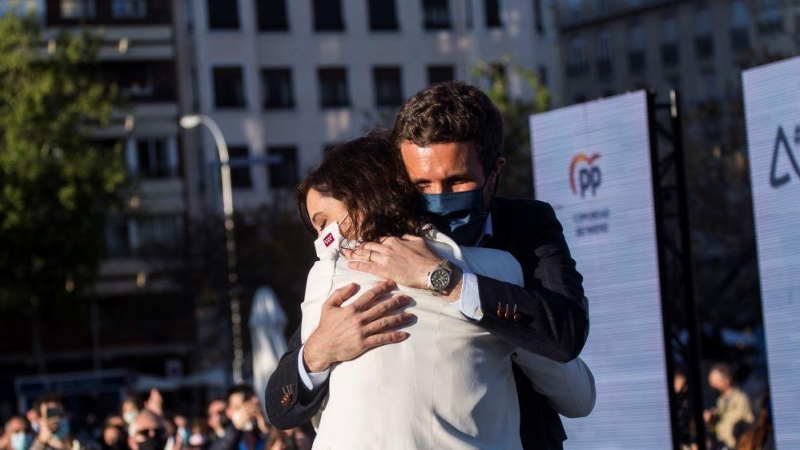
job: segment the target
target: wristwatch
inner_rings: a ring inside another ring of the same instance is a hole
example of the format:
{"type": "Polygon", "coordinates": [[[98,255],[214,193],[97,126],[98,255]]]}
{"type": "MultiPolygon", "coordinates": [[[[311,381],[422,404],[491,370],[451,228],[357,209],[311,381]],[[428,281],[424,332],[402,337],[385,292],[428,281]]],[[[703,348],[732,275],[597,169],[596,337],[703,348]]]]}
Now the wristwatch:
{"type": "Polygon", "coordinates": [[[428,273],[428,282],[427,289],[435,295],[442,294],[447,290],[451,283],[453,278],[452,275],[454,268],[452,263],[445,258],[435,269],[428,273]]]}

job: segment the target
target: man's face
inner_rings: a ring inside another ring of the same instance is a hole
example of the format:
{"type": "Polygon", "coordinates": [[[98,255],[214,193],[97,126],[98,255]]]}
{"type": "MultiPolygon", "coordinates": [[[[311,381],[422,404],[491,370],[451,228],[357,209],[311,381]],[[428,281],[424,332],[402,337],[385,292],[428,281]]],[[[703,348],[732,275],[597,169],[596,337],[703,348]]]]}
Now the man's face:
{"type": "Polygon", "coordinates": [[[229,419],[232,419],[237,410],[244,404],[244,395],[241,393],[234,393],[229,396],[228,403],[226,411],[226,414],[229,419]]]}
{"type": "Polygon", "coordinates": [[[719,371],[714,370],[709,373],[708,380],[710,386],[716,390],[720,392],[725,391],[729,387],[730,381],[723,375],[719,371]]]}
{"type": "Polygon", "coordinates": [[[481,188],[485,182],[484,197],[484,208],[488,208],[493,194],[498,175],[505,161],[503,158],[498,158],[487,179],[476,148],[473,142],[438,143],[425,147],[420,147],[408,141],[404,141],[400,147],[402,157],[411,180],[420,192],[427,194],[436,194],[469,191],[481,188]]]}
{"type": "Polygon", "coordinates": [[[25,431],[25,425],[21,418],[17,417],[12,417],[6,424],[6,433],[10,435],[11,434],[23,432],[25,431]]]}
{"type": "Polygon", "coordinates": [[[225,412],[226,406],[225,402],[219,400],[215,400],[210,403],[208,409],[208,424],[210,428],[214,429],[218,429],[222,427],[220,420],[220,415],[225,412]]]}
{"type": "Polygon", "coordinates": [[[160,422],[153,414],[139,414],[134,421],[135,435],[129,437],[129,444],[132,450],[138,450],[140,444],[147,440],[149,438],[154,438],[166,440],[167,431],[164,423],[160,422]]]}

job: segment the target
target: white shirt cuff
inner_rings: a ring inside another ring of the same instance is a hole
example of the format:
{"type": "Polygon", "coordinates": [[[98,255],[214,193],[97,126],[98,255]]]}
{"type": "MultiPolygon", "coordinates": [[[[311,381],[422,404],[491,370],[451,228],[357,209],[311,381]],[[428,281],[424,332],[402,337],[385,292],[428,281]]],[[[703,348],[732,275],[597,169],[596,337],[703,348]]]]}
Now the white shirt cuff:
{"type": "Polygon", "coordinates": [[[330,368],[318,373],[309,373],[305,368],[303,356],[304,344],[300,349],[298,357],[298,371],[303,384],[310,392],[318,388],[328,379],[330,368]]]}
{"type": "Polygon", "coordinates": [[[481,319],[483,314],[480,304],[480,300],[479,293],[477,276],[473,273],[464,271],[462,277],[462,282],[461,295],[459,299],[453,303],[465,316],[473,320],[477,321],[481,319]]]}

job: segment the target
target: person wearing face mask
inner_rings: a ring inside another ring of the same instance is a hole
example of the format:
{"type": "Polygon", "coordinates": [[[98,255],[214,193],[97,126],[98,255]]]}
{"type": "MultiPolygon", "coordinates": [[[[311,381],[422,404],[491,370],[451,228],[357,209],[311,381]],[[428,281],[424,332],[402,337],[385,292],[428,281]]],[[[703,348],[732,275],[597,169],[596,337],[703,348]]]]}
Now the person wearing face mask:
{"type": "MultiPolygon", "coordinates": [[[[509,251],[521,265],[524,282],[522,286],[467,271],[452,270],[449,277],[443,275],[449,269],[424,240],[392,236],[343,254],[352,260],[349,267],[420,289],[432,288],[456,294],[440,297],[458,309],[464,317],[501,340],[548,359],[563,362],[575,359],[585,344],[589,331],[588,306],[582,287],[582,278],[568,249],[561,226],[551,206],[539,201],[494,197],[505,160],[502,156],[503,126],[499,111],[480,89],[457,81],[430,86],[403,103],[391,134],[394,148],[414,186],[425,195],[432,213],[444,222],[441,230],[458,244],[509,251]],[[440,286],[430,284],[432,275],[442,275],[440,286]]],[[[397,302],[394,307],[351,327],[360,332],[344,341],[340,307],[326,309],[321,315],[318,330],[303,344],[299,329],[291,339],[264,395],[271,422],[282,428],[297,426],[316,414],[327,394],[329,368],[373,348],[377,343],[395,345],[404,339],[402,332],[376,332],[378,321],[398,319],[397,302]]],[[[515,365],[514,370],[519,398],[522,448],[561,449],[566,436],[556,411],[515,365]]],[[[335,293],[331,298],[337,305],[358,293],[355,285],[335,293]]],[[[364,300],[387,293],[389,286],[380,285],[358,296],[364,300]]],[[[373,187],[379,195],[382,184],[379,180],[373,187]]]]}
{"type": "Polygon", "coordinates": [[[121,407],[121,415],[127,426],[130,426],[139,413],[143,406],[139,400],[139,399],[134,396],[127,396],[123,401],[121,407]]]}
{"type": "MultiPolygon", "coordinates": [[[[331,292],[355,282],[364,288],[387,282],[378,277],[349,269],[342,253],[365,242],[377,242],[381,236],[413,236],[434,248],[440,261],[451,261],[450,271],[457,277],[466,270],[520,285],[524,282],[520,265],[510,253],[492,249],[460,247],[453,239],[429,225],[443,222],[425,210],[425,201],[402,172],[401,163],[394,157],[388,140],[373,136],[357,139],[330,150],[320,166],[306,177],[298,190],[298,206],[305,225],[318,236],[315,245],[319,260],[310,271],[302,311],[301,341],[309,343],[313,334],[322,327],[321,315],[334,307],[344,314],[337,343],[346,342],[350,335],[362,333],[354,324],[371,322],[371,315],[382,316],[386,305],[392,308],[395,301],[408,307],[400,317],[378,321],[377,330],[403,334],[402,344],[373,349],[355,359],[342,362],[330,371],[326,404],[315,421],[318,428],[316,446],[355,449],[382,448],[404,449],[431,448],[465,449],[482,448],[520,449],[519,418],[511,362],[515,359],[556,409],[568,416],[588,415],[594,404],[594,383],[588,368],[578,359],[562,365],[501,341],[465,318],[447,299],[456,298],[454,289],[420,289],[399,285],[398,295],[386,300],[326,301],[331,292]],[[383,183],[379,194],[369,187],[380,179],[383,183]]],[[[284,399],[293,394],[287,388],[284,399]]],[[[432,285],[443,281],[431,279],[432,285]]]]}
{"type": "Polygon", "coordinates": [[[27,432],[25,420],[22,417],[14,416],[7,421],[2,437],[0,437],[0,450],[28,450],[33,440],[33,435],[27,432]]]}
{"type": "Polygon", "coordinates": [[[251,387],[247,385],[238,385],[229,389],[227,397],[227,403],[225,411],[226,423],[225,431],[223,435],[209,444],[209,450],[263,450],[270,430],[263,413],[260,404],[251,387]]]}
{"type": "Polygon", "coordinates": [[[73,439],[70,430],[69,420],[63,405],[63,401],[59,395],[55,394],[44,394],[37,401],[35,407],[39,414],[38,427],[39,431],[29,450],[45,450],[49,449],[58,450],[79,450],[80,446],[79,441],[73,439]]]}
{"type": "Polygon", "coordinates": [[[128,436],[128,444],[131,450],[164,450],[169,440],[169,434],[167,424],[164,418],[144,408],[135,418],[130,426],[128,436]]]}

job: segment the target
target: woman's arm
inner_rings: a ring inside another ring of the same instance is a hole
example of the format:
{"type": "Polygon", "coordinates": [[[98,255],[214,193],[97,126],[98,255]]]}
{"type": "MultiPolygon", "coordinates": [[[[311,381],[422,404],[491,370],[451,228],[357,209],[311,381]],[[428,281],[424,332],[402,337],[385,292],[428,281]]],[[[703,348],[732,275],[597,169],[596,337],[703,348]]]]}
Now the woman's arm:
{"type": "Polygon", "coordinates": [[[518,350],[512,358],[519,366],[522,371],[530,380],[535,390],[545,396],[552,407],[560,414],[569,418],[576,418],[588,416],[594,408],[596,397],[596,391],[594,378],[588,366],[578,357],[566,363],[559,363],[533,353],[522,350],[518,350]]]}

